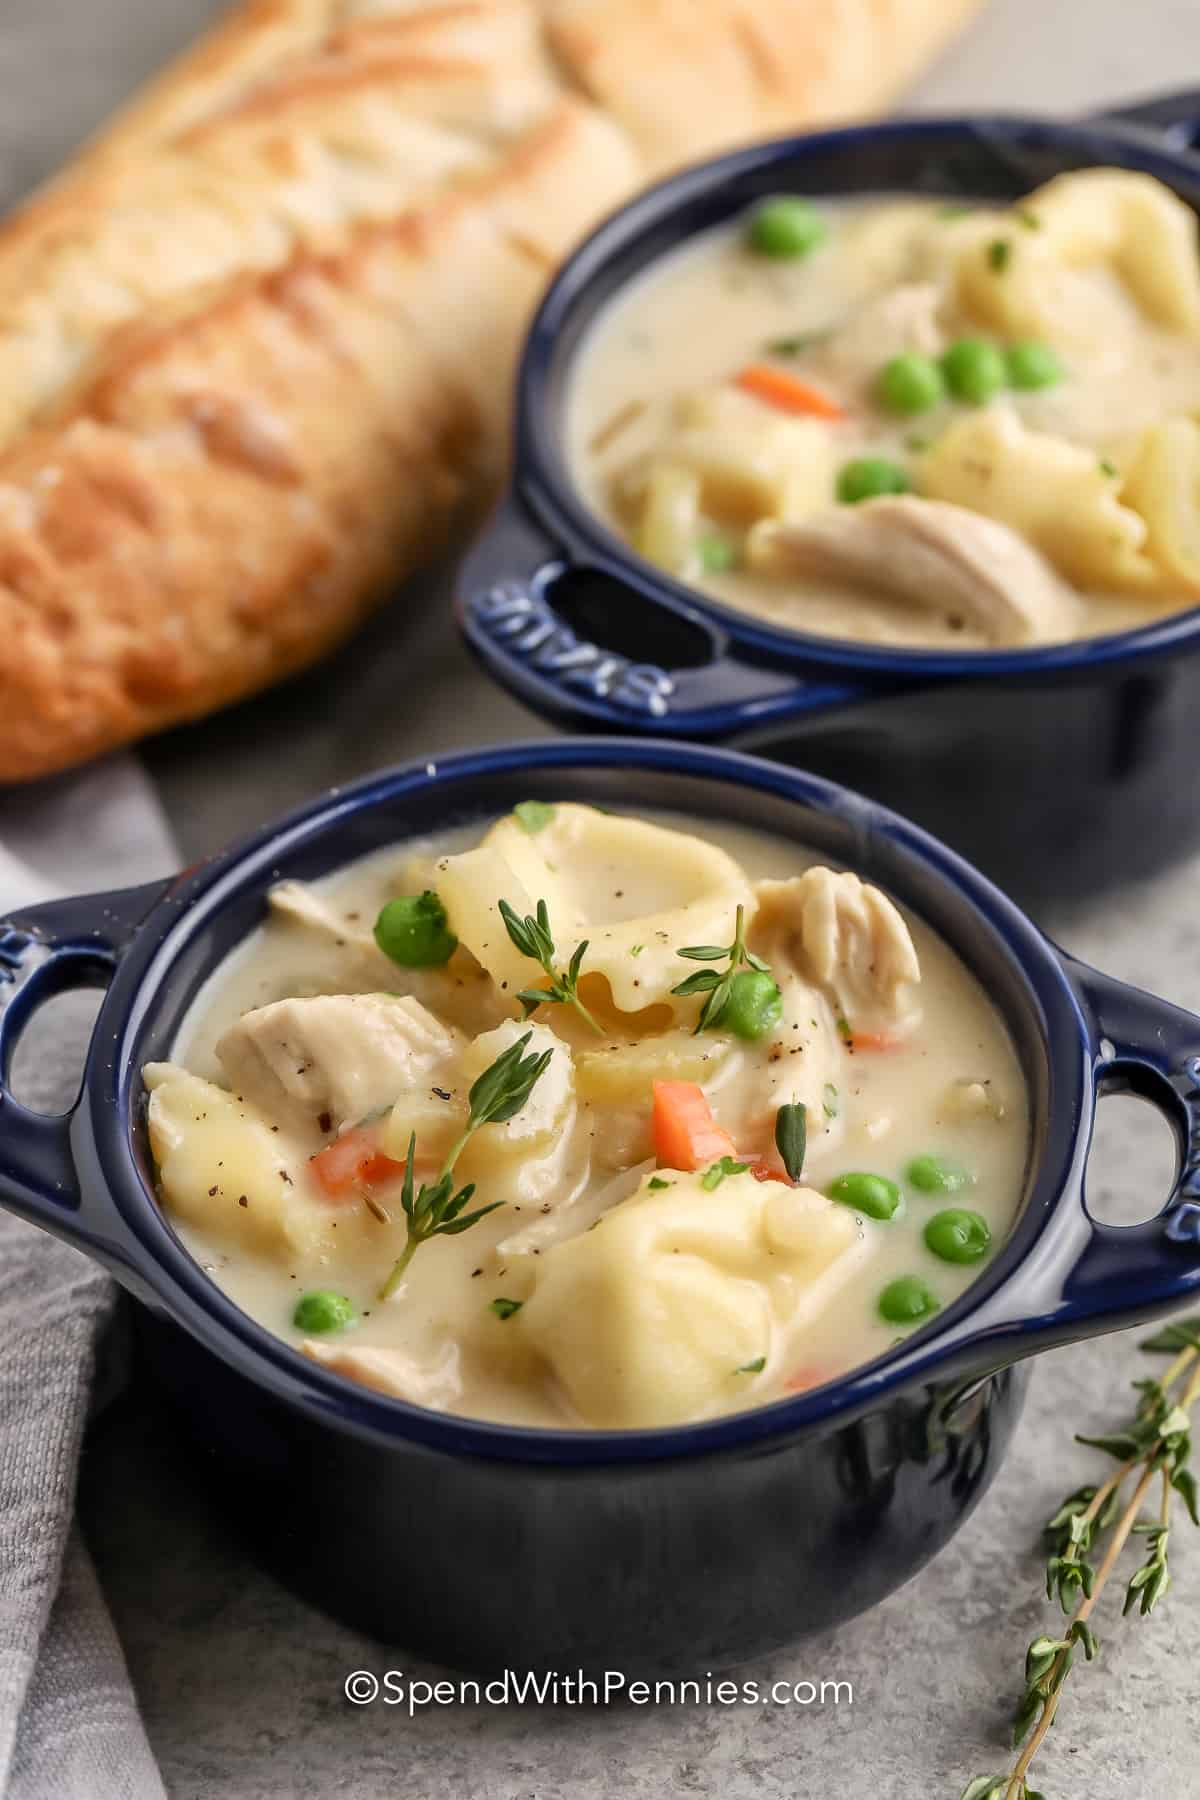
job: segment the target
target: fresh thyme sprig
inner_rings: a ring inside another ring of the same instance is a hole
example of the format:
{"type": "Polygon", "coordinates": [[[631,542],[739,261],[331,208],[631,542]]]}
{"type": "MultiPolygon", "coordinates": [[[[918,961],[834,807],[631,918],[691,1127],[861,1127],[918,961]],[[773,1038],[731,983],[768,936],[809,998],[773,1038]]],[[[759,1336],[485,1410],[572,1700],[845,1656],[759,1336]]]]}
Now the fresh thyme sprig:
{"type": "Polygon", "coordinates": [[[523,990],[516,995],[528,1018],[540,1005],[561,1003],[571,1005],[598,1034],[603,1035],[603,1030],[578,996],[578,983],[582,961],[588,947],[588,940],[580,941],[565,971],[555,971],[556,950],[545,900],[538,900],[535,916],[520,917],[509,903],[502,899],[499,903],[499,910],[510,939],[521,954],[540,964],[550,981],[549,988],[534,988],[523,990]]]}
{"type": "Polygon", "coordinates": [[[475,1184],[468,1183],[456,1193],[452,1174],[444,1172],[433,1185],[422,1183],[414,1199],[413,1170],[416,1140],[414,1132],[409,1141],[401,1199],[406,1221],[407,1235],[405,1247],[380,1290],[379,1300],[388,1300],[403,1279],[410,1263],[421,1245],[436,1235],[455,1235],[467,1229],[504,1203],[494,1202],[468,1214],[463,1211],[475,1193],[475,1184]]]}
{"type": "Polygon", "coordinates": [[[700,945],[682,948],[675,953],[680,957],[700,962],[727,962],[728,966],[724,973],[713,970],[700,971],[677,984],[671,991],[674,996],[685,997],[699,993],[706,994],[693,1035],[698,1035],[707,1028],[717,1026],[728,1002],[736,973],[744,966],[759,972],[769,974],[769,965],[748,950],[745,944],[745,908],[740,903],[736,909],[734,942],[727,946],[700,945]]]}
{"type": "Polygon", "coordinates": [[[527,1056],[523,1053],[533,1037],[528,1030],[494,1061],[473,1083],[468,1096],[468,1119],[463,1131],[452,1147],[443,1165],[441,1175],[448,1174],[470,1138],[484,1125],[507,1122],[523,1109],[534,1087],[549,1064],[554,1053],[553,1047],[527,1056]]]}
{"type": "Polygon", "coordinates": [[[446,1157],[436,1183],[422,1183],[414,1195],[415,1132],[409,1138],[401,1200],[406,1222],[406,1244],[380,1290],[379,1299],[386,1300],[396,1291],[419,1247],[434,1236],[460,1234],[504,1203],[495,1201],[468,1214],[465,1210],[476,1190],[472,1182],[455,1192],[452,1168],[471,1136],[485,1124],[507,1122],[523,1108],[554,1053],[552,1048],[538,1054],[523,1055],[533,1033],[527,1031],[480,1075],[469,1090],[467,1124],[446,1157]]]}
{"type": "Polygon", "coordinates": [[[1009,1773],[977,1777],[968,1784],[960,1800],[1045,1800],[1027,1784],[1030,1766],[1054,1720],[1077,1648],[1090,1663],[1100,1647],[1089,1620],[1131,1534],[1144,1535],[1148,1554],[1127,1584],[1123,1616],[1136,1608],[1146,1617],[1166,1592],[1170,1581],[1167,1559],[1172,1498],[1178,1493],[1193,1523],[1200,1524],[1196,1479],[1189,1467],[1191,1411],[1200,1395],[1200,1320],[1199,1316],[1171,1324],[1141,1344],[1146,1352],[1174,1355],[1163,1377],[1133,1382],[1139,1396],[1133,1420],[1121,1431],[1098,1437],[1079,1436],[1078,1441],[1114,1457],[1119,1467],[1098,1486],[1085,1486],[1069,1496],[1047,1524],[1047,1593],[1071,1618],[1061,1635],[1041,1635],[1032,1641],[1026,1654],[1025,1688],[1014,1717],[1013,1742],[1021,1750],[1009,1773]],[[1140,1511],[1148,1492],[1157,1484],[1159,1491],[1157,1512],[1143,1521],[1140,1511]],[[1098,1562],[1090,1558],[1104,1541],[1098,1562]]]}

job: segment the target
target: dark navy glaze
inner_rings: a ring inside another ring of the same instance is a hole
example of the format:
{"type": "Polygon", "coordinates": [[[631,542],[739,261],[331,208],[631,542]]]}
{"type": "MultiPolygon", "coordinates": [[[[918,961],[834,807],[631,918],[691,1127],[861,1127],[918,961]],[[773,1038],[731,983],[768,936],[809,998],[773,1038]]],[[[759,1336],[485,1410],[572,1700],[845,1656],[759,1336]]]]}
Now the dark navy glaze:
{"type": "Polygon", "coordinates": [[[1200,1289],[1200,1020],[1067,959],[985,879],[919,830],[862,798],[781,766],[716,750],[635,740],[582,739],[517,745],[399,769],[327,797],[168,885],[33,907],[0,926],[0,1199],[105,1262],[140,1300],[152,1374],[203,1443],[219,1452],[219,1486],[272,1565],[334,1614],[451,1664],[699,1670],[735,1662],[869,1606],[911,1576],[952,1534],[991,1480],[1017,1416],[1025,1376],[1008,1366],[1036,1349],[1161,1313],[1200,1289]],[[263,916],[265,890],[280,877],[312,879],[389,842],[494,814],[532,793],[627,808],[666,807],[780,833],[881,882],[946,938],[984,983],[1009,1022],[1032,1095],[1033,1149],[1023,1210],[1012,1235],[967,1294],[892,1353],[830,1385],[745,1414],[663,1431],[574,1433],[513,1428],[435,1414],[345,1382],[306,1360],[238,1310],[186,1252],[154,1200],[139,1077],[145,1061],[167,1055],[199,984],[263,916]],[[1092,1223],[1084,1207],[1084,1169],[1099,1085],[1134,1088],[1165,1112],[1180,1142],[1179,1176],[1159,1217],[1126,1230],[1092,1223]],[[6,1091],[12,1046],[35,1003],[78,980],[108,982],[77,1107],[61,1120],[29,1115],[6,1091]],[[442,1520],[437,1540],[408,1528],[418,1505],[442,1520]]]}
{"type": "Polygon", "coordinates": [[[608,299],[647,266],[690,236],[737,216],[766,192],[791,191],[837,197],[885,190],[1009,201],[1064,170],[1102,163],[1146,171],[1200,209],[1199,95],[1145,102],[1112,120],[1072,123],[1005,117],[894,122],[766,144],[687,170],[617,212],[585,242],[552,285],[530,332],[519,378],[513,489],[461,574],[459,616],[467,641],[493,674],[534,710],[569,728],[627,731],[736,744],[860,788],[927,826],[1027,900],[1094,892],[1118,878],[1164,866],[1200,845],[1200,794],[1193,773],[1193,723],[1200,700],[1200,609],[1135,632],[1037,650],[978,652],[906,651],[808,636],[760,623],[688,588],[644,563],[580,501],[568,476],[563,437],[564,398],[580,339],[608,299]]]}

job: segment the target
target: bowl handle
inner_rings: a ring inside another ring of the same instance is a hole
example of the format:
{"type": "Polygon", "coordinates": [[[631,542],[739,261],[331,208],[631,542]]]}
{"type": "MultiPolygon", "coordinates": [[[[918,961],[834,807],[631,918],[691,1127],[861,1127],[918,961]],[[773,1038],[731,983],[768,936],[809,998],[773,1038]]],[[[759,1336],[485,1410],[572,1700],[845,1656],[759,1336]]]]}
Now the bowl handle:
{"type": "Polygon", "coordinates": [[[1100,116],[1103,123],[1116,122],[1147,128],[1162,136],[1173,149],[1184,152],[1195,151],[1200,144],[1200,89],[1193,88],[1171,92],[1157,97],[1151,97],[1119,107],[1105,108],[1100,116]]]}
{"type": "Polygon", "coordinates": [[[937,1345],[938,1358],[953,1366],[994,1368],[1033,1352],[1144,1321],[1177,1308],[1200,1293],[1200,1018],[1140,990],[1116,981],[1059,951],[1085,1021],[1095,1092],[1133,1092],[1157,1106],[1176,1135],[1179,1158],[1173,1186],[1157,1216],[1135,1225],[1117,1227],[1093,1219],[1086,1210],[1085,1173],[1094,1116],[1086,1117],[1068,1187],[1051,1213],[1037,1242],[1018,1270],[937,1345]]]}
{"type": "Polygon", "coordinates": [[[1090,1221],[1093,1235],[1072,1283],[1105,1311],[1128,1299],[1144,1317],[1147,1305],[1159,1310],[1181,1303],[1200,1290],[1200,1018],[1166,1001],[1107,976],[1063,954],[1062,960],[1089,1025],[1098,1091],[1134,1093],[1155,1105],[1173,1127],[1178,1147],[1177,1171],[1169,1196],[1157,1216],[1137,1226],[1106,1226],[1090,1221]]]}
{"type": "Polygon", "coordinates": [[[23,1029],[36,1010],[53,996],[71,989],[108,987],[123,953],[150,909],[172,883],[160,881],[129,889],[62,899],[19,910],[0,921],[0,1205],[82,1247],[94,1247],[94,1236],[83,1216],[84,1207],[71,1149],[71,1132],[79,1100],[64,1115],[44,1115],[20,1104],[10,1087],[13,1054],[23,1029]]]}
{"type": "Polygon", "coordinates": [[[507,499],[461,567],[457,613],[465,640],[490,673],[534,710],[572,729],[636,730],[710,741],[729,740],[751,727],[868,699],[872,690],[845,680],[811,679],[794,669],[761,665],[735,653],[730,635],[698,608],[664,592],[648,571],[598,555],[574,561],[540,534],[518,501],[507,499]],[[571,583],[591,585],[586,625],[565,616],[559,596],[571,583]]]}

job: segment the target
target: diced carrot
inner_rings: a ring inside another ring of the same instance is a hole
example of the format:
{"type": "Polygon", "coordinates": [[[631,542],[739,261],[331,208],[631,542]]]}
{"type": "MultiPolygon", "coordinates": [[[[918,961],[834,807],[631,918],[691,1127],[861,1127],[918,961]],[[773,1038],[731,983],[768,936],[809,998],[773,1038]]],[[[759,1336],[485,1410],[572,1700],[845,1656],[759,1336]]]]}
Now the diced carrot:
{"type": "Polygon", "coordinates": [[[685,1171],[705,1169],[724,1156],[736,1156],[736,1148],[731,1137],[714,1119],[707,1099],[699,1085],[691,1082],[658,1080],[653,1082],[653,1138],[659,1166],[685,1171]]]}
{"type": "Polygon", "coordinates": [[[782,411],[839,421],[846,416],[844,408],[818,388],[788,372],[766,364],[751,364],[739,372],[734,381],[741,389],[782,411]]]}
{"type": "Polygon", "coordinates": [[[810,1390],[834,1379],[839,1371],[831,1365],[816,1363],[803,1366],[784,1382],[784,1391],[798,1393],[810,1390]]]}
{"type": "Polygon", "coordinates": [[[327,1198],[340,1201],[350,1198],[365,1187],[379,1185],[403,1175],[404,1165],[384,1155],[379,1149],[374,1136],[366,1128],[358,1127],[344,1133],[312,1157],[311,1167],[327,1198]]]}
{"type": "Polygon", "coordinates": [[[361,1185],[368,1187],[379,1186],[403,1177],[406,1164],[389,1157],[380,1151],[376,1151],[365,1159],[360,1166],[358,1179],[361,1185]]]}
{"type": "Polygon", "coordinates": [[[886,1032],[875,1033],[852,1031],[847,1041],[854,1051],[890,1051],[900,1048],[903,1040],[897,1038],[886,1032]]]}
{"type": "Polygon", "coordinates": [[[753,1165],[751,1172],[755,1179],[761,1182],[776,1182],[791,1186],[795,1185],[785,1171],[775,1169],[765,1162],[760,1162],[753,1165]]]}

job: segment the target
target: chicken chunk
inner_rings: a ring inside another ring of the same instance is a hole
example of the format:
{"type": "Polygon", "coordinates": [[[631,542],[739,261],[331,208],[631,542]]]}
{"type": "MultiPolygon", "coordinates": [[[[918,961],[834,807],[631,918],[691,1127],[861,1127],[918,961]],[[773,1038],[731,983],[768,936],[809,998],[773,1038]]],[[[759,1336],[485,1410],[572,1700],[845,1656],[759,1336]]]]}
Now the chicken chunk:
{"type": "Polygon", "coordinates": [[[367,991],[386,991],[398,985],[404,974],[376,945],[372,931],[359,920],[346,918],[317,892],[299,881],[289,880],[279,883],[269,891],[268,903],[274,917],[305,932],[313,941],[318,982],[345,989],[352,987],[367,991]]]}
{"type": "MultiPolygon", "coordinates": [[[[446,965],[423,968],[401,967],[376,946],[373,930],[374,914],[368,918],[339,911],[318,892],[298,881],[278,882],[267,898],[276,924],[305,934],[304,987],[307,994],[384,993],[403,991],[468,1033],[506,1017],[508,1009],[485,972],[465,949],[459,948],[446,965]]],[[[410,892],[429,884],[428,873],[412,858],[402,873],[410,892]]]]}
{"type": "Polygon", "coordinates": [[[234,1091],[252,1099],[267,1116],[320,1120],[323,1129],[355,1121],[394,1103],[398,1094],[432,1078],[459,1048],[459,1036],[411,997],[382,994],[343,994],[281,1000],[246,1013],[218,1042],[215,1052],[234,1091]]]}
{"type": "Polygon", "coordinates": [[[398,1349],[370,1348],[352,1349],[309,1339],[300,1347],[310,1359],[346,1378],[383,1393],[438,1410],[451,1409],[460,1397],[462,1388],[457,1345],[447,1345],[435,1360],[424,1362],[398,1349]]]}
{"type": "Polygon", "coordinates": [[[912,282],[893,287],[863,302],[836,331],[813,349],[807,366],[814,374],[831,382],[840,395],[853,394],[864,401],[871,395],[883,364],[897,355],[913,353],[936,358],[945,347],[945,335],[938,317],[943,295],[936,282],[912,282]]]}
{"type": "Polygon", "coordinates": [[[802,524],[761,523],[751,531],[747,555],[753,567],[768,574],[845,582],[942,615],[953,626],[970,629],[995,646],[1054,641],[1072,636],[1077,624],[1079,598],[1057,576],[1047,561],[1008,526],[958,505],[911,496],[889,496],[827,511],[802,524]]]}
{"type": "Polygon", "coordinates": [[[798,878],[758,883],[760,929],[782,931],[799,966],[835,1002],[840,1016],[855,1033],[904,1035],[920,1017],[916,992],[921,978],[920,963],[907,924],[887,895],[850,872],[816,866],[798,878]]]}

